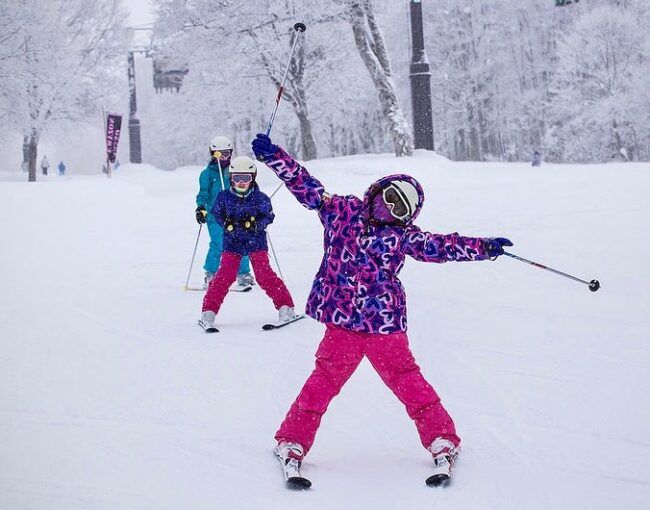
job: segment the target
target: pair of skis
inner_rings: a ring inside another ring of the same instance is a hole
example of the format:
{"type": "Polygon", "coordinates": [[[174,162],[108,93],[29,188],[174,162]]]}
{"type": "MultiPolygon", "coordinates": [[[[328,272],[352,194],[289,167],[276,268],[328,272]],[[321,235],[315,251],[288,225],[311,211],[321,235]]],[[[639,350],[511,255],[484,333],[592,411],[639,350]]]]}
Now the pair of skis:
{"type": "MultiPolygon", "coordinates": [[[[252,285],[247,285],[243,286],[237,285],[230,288],[228,292],[248,292],[252,289],[252,285]]],[[[200,287],[190,287],[189,286],[185,287],[186,292],[187,291],[203,291],[203,292],[207,291],[207,289],[200,287]]]]}
{"type": "MultiPolygon", "coordinates": [[[[268,323],[262,325],[261,329],[265,331],[269,331],[278,329],[282,328],[306,317],[304,314],[300,314],[285,322],[268,323]]],[[[218,333],[219,329],[213,325],[211,326],[204,324],[200,318],[198,321],[198,325],[203,328],[206,333],[218,333]]]]}
{"type": "MultiPolygon", "coordinates": [[[[312,482],[307,478],[300,474],[300,468],[301,464],[298,460],[290,458],[283,460],[276,450],[274,453],[282,468],[286,486],[288,489],[297,490],[305,490],[311,488],[312,482]]],[[[425,482],[428,487],[443,487],[449,484],[451,477],[447,474],[442,474],[438,473],[428,477],[425,482]]]]}

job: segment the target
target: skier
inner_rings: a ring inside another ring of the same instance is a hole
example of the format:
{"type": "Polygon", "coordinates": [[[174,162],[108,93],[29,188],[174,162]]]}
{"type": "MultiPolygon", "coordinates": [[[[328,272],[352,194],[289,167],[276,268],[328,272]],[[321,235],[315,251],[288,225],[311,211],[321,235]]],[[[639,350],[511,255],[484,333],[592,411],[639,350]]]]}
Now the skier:
{"type": "Polygon", "coordinates": [[[260,286],[272,300],[279,313],[280,322],[287,322],[295,317],[293,300],[285,284],[275,273],[269,265],[266,228],[274,220],[274,215],[269,197],[260,191],[255,181],[257,170],[253,160],[244,156],[234,158],[230,167],[229,177],[230,189],[220,192],[211,210],[216,222],[223,228],[223,251],[218,271],[210,282],[207,292],[204,296],[202,314],[199,324],[206,330],[215,331],[214,321],[231,284],[235,281],[242,257],[247,254],[252,264],[260,286]]]}
{"type": "Polygon", "coordinates": [[[42,172],[42,175],[48,175],[48,171],[50,166],[50,164],[48,159],[45,154],[42,159],[40,164],[42,172]]]}
{"type": "Polygon", "coordinates": [[[433,474],[427,481],[427,485],[438,485],[450,479],[452,466],[461,445],[454,424],[431,385],[425,380],[409,349],[407,330],[405,293],[398,276],[407,255],[424,262],[479,261],[497,257],[503,253],[503,246],[513,245],[508,239],[463,237],[456,233],[444,235],[422,231],[412,223],[420,212],[424,198],[423,189],[413,177],[400,174],[383,177],[369,187],[363,199],[326,193],[322,184],[266,135],[258,134],[252,144],[254,153],[272,169],[303,206],[317,211],[324,228],[324,255],[307,302],[306,313],[326,325],[325,335],[316,352],[315,367],[275,435],[277,442],[275,452],[285,467],[286,481],[306,481],[299,474],[300,463],[311,448],[323,414],[365,355],[385,383],[406,407],[407,413],[414,421],[423,446],[432,453],[435,466],[433,474]]]}
{"type": "Polygon", "coordinates": [[[533,167],[537,167],[541,166],[541,156],[539,152],[540,151],[534,151],[532,158],[532,165],[533,167]]]}
{"type": "Polygon", "coordinates": [[[59,165],[58,166],[59,176],[63,176],[65,175],[66,167],[63,161],[60,161],[59,165]]]}
{"type": "MultiPolygon", "coordinates": [[[[197,207],[195,211],[196,220],[199,224],[207,223],[210,239],[209,249],[204,264],[205,276],[203,288],[207,289],[210,281],[219,267],[223,248],[223,230],[211,213],[212,207],[218,194],[227,187],[228,179],[228,174],[232,153],[232,145],[229,139],[224,136],[216,136],[209,145],[210,161],[206,168],[201,173],[199,179],[199,192],[196,198],[197,207]]],[[[241,286],[246,287],[254,284],[254,279],[250,271],[249,258],[243,256],[237,277],[237,283],[241,286]]]]}

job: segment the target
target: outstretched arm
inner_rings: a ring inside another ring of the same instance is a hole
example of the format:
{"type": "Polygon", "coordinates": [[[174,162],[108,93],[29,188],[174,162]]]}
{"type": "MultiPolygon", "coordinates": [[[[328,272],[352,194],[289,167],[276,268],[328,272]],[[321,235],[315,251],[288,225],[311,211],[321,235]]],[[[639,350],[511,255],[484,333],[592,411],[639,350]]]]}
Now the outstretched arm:
{"type": "Polygon", "coordinates": [[[465,261],[484,260],[489,258],[484,246],[484,238],[465,237],[455,233],[444,235],[425,232],[414,226],[407,228],[402,239],[402,252],[420,261],[442,263],[450,261],[465,261]]]}
{"type": "Polygon", "coordinates": [[[425,232],[413,225],[407,228],[402,239],[402,252],[420,261],[442,263],[449,261],[476,261],[496,258],[504,253],[503,246],[510,246],[514,245],[509,239],[500,237],[494,238],[465,237],[455,233],[444,235],[425,232]]]}
{"type": "Polygon", "coordinates": [[[286,185],[289,190],[303,206],[309,209],[320,209],[329,197],[320,181],[309,174],[307,170],[281,148],[273,144],[268,136],[259,133],[252,143],[253,151],[258,159],[264,162],[286,185]]]}

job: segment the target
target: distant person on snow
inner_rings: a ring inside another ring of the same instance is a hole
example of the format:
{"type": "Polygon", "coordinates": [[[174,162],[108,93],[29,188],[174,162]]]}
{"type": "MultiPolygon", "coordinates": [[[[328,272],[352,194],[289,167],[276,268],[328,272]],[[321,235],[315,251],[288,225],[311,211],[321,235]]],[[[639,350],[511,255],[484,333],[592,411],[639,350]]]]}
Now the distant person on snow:
{"type": "Polygon", "coordinates": [[[203,302],[203,312],[199,324],[205,329],[214,328],[215,318],[228,292],[230,285],[235,281],[242,258],[247,254],[252,264],[260,286],[272,300],[279,313],[280,322],[285,322],[295,317],[293,300],[285,284],[275,273],[269,265],[266,228],[274,219],[270,198],[260,191],[255,181],[257,171],[255,162],[247,157],[236,157],[230,166],[229,179],[230,188],[218,194],[211,211],[215,220],[223,229],[223,250],[218,271],[210,283],[203,302]]]}
{"type": "Polygon", "coordinates": [[[59,165],[58,166],[59,176],[63,176],[65,175],[66,167],[63,161],[60,161],[59,165]]]}
{"type": "MultiPolygon", "coordinates": [[[[199,192],[196,198],[197,207],[195,211],[196,220],[199,224],[207,223],[210,239],[209,249],[204,264],[205,275],[204,288],[207,289],[210,282],[219,267],[223,249],[223,230],[210,211],[219,193],[228,188],[229,176],[229,169],[232,153],[232,145],[229,139],[223,136],[216,136],[209,145],[210,161],[206,168],[201,173],[199,179],[199,192]]],[[[254,279],[250,271],[249,258],[243,256],[236,282],[241,286],[254,285],[254,279]]]]}
{"type": "Polygon", "coordinates": [[[533,154],[532,159],[532,166],[537,167],[541,166],[541,156],[539,152],[537,151],[536,150],[533,154]]]}
{"type": "Polygon", "coordinates": [[[48,175],[48,171],[50,166],[50,164],[48,159],[45,154],[42,159],[40,164],[43,176],[44,175],[48,175]]]}
{"type": "Polygon", "coordinates": [[[266,135],[258,134],[252,144],[254,153],[272,169],[302,205],[317,212],[324,229],[324,254],[306,306],[306,314],[327,325],[325,334],[316,352],[315,367],[275,435],[277,442],[275,453],[287,467],[293,462],[297,473],[301,462],[312,446],[323,415],[334,398],[365,356],[386,384],[406,407],[407,414],[414,420],[422,445],[431,452],[435,464],[434,473],[430,479],[432,485],[443,483],[451,477],[451,468],[461,445],[454,424],[431,385],[425,380],[410,350],[407,336],[406,297],[398,276],[407,255],[422,262],[478,261],[496,258],[503,253],[503,246],[513,245],[508,239],[463,237],[456,233],[444,235],[423,231],[413,224],[422,207],[424,194],[420,184],[411,176],[400,174],[383,177],[369,187],[362,200],[352,195],[343,196],[326,193],[322,184],[266,135]]]}

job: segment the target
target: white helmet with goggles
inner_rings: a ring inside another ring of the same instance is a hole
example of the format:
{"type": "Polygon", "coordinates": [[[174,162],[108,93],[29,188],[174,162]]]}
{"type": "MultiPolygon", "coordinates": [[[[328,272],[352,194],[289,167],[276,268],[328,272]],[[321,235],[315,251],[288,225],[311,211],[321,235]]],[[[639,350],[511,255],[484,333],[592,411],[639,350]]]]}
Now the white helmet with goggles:
{"type": "Polygon", "coordinates": [[[240,156],[233,159],[229,169],[231,186],[238,192],[245,192],[252,187],[255,181],[257,170],[255,163],[251,158],[244,156],[240,156]]]}

